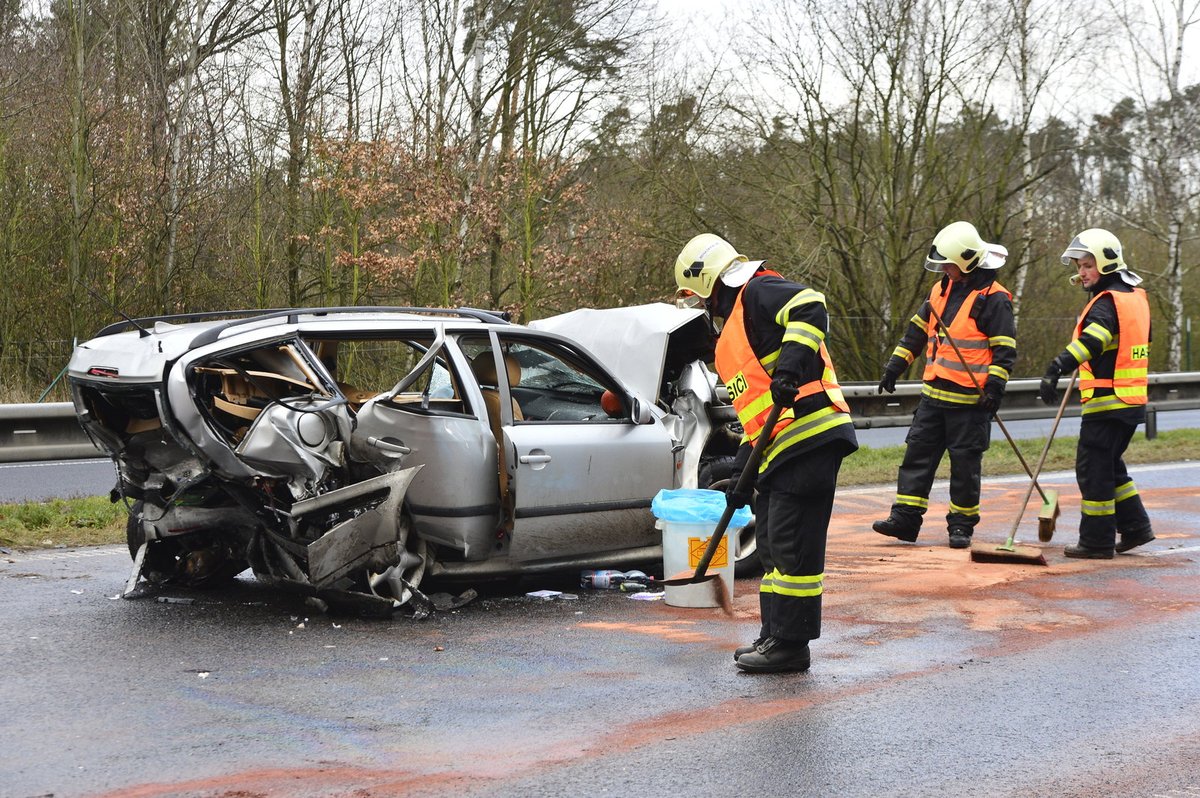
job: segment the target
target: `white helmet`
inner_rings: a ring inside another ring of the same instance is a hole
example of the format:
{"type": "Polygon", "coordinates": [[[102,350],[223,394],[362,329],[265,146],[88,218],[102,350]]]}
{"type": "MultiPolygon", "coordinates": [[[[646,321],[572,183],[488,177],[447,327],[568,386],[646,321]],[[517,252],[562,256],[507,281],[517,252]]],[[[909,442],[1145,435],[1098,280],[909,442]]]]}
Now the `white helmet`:
{"type": "Polygon", "coordinates": [[[678,287],[705,299],[711,296],[717,278],[726,286],[737,287],[745,284],[764,261],[749,261],[747,257],[739,253],[729,242],[714,234],[706,233],[693,237],[682,249],[675,263],[675,276],[678,287]]]}
{"type": "Polygon", "coordinates": [[[964,221],[957,221],[943,228],[935,237],[924,265],[927,270],[935,272],[943,272],[945,264],[954,264],[965,274],[972,272],[975,268],[998,269],[1005,263],[1008,253],[1004,246],[984,242],[974,225],[964,221]]]}
{"type": "Polygon", "coordinates": [[[1073,261],[1090,254],[1094,257],[1098,271],[1104,275],[1119,272],[1123,281],[1132,286],[1139,284],[1143,279],[1129,270],[1123,259],[1122,245],[1117,237],[1109,231],[1101,228],[1092,228],[1077,234],[1061,256],[1061,262],[1069,267],[1073,261]]]}

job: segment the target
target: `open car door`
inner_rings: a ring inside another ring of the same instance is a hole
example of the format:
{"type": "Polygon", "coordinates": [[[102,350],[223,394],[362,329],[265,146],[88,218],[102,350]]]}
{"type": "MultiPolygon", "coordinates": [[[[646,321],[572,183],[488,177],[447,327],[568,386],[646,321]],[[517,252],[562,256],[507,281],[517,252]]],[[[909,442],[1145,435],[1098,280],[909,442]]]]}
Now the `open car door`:
{"type": "Polygon", "coordinates": [[[574,554],[652,545],[659,541],[649,506],[658,490],[673,487],[675,463],[671,436],[659,418],[651,414],[645,401],[626,391],[583,353],[541,339],[500,338],[500,348],[522,365],[516,381],[507,380],[501,391],[516,401],[502,426],[511,485],[514,518],[511,557],[527,561],[574,554]]]}

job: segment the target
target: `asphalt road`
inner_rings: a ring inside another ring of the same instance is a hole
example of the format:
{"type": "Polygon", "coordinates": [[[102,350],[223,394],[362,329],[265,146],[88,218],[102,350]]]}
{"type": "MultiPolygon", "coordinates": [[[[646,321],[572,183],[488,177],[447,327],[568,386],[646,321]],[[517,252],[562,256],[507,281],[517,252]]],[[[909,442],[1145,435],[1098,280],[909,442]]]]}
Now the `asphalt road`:
{"type": "MultiPolygon", "coordinates": [[[[1046,474],[1045,485],[1064,492],[1063,514],[1045,566],[976,563],[943,545],[944,484],[935,485],[930,523],[919,544],[902,544],[869,532],[869,520],[887,509],[892,488],[855,488],[840,493],[831,530],[823,636],[813,644],[814,666],[808,674],[749,676],[735,671],[729,652],[757,632],[756,585],[737,583],[734,616],[632,600],[619,592],[579,591],[576,600],[526,598],[531,588],[573,589],[569,578],[498,586],[465,607],[420,621],[399,614],[388,622],[319,615],[298,599],[245,578],[218,594],[170,592],[161,597],[194,603],[116,600],[130,562],[120,547],[13,555],[0,559],[0,751],[0,796],[342,797],[442,796],[791,794],[853,796],[1200,796],[1200,670],[1194,665],[1200,646],[1200,463],[1140,467],[1133,472],[1155,524],[1158,541],[1112,561],[1071,561],[1060,555],[1079,520],[1071,473],[1046,474]]],[[[980,542],[1003,539],[1027,483],[1016,479],[986,480],[980,542]]]]}

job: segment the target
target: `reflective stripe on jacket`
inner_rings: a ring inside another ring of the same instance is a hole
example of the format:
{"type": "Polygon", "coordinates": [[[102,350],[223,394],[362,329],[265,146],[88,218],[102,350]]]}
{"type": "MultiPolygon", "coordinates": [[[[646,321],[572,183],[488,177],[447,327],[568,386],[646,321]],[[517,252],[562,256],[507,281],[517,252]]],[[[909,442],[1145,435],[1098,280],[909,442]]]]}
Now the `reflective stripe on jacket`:
{"type": "MultiPolygon", "coordinates": [[[[953,319],[946,325],[948,333],[959,351],[948,341],[940,340],[941,331],[934,313],[930,313],[926,323],[927,342],[926,361],[923,377],[925,383],[941,378],[970,389],[983,388],[993,361],[990,338],[981,331],[970,312],[979,297],[999,292],[1011,298],[1012,294],[997,281],[980,290],[972,290],[964,299],[953,319]]],[[[948,298],[936,283],[931,289],[928,302],[942,319],[948,298]]],[[[978,398],[978,394],[972,394],[968,400],[973,404],[978,398]]]]}
{"type": "MultiPolygon", "coordinates": [[[[723,327],[717,343],[715,364],[719,375],[726,386],[744,431],[745,440],[752,442],[757,440],[772,405],[770,390],[771,377],[779,352],[774,351],[762,359],[771,363],[770,373],[753,351],[745,331],[743,307],[743,286],[723,327]]],[[[822,377],[801,385],[797,393],[797,400],[823,392],[832,404],[799,418],[791,408],[785,409],[781,412],[758,470],[763,472],[778,454],[801,441],[815,436],[834,426],[852,423],[849,408],[844,398],[825,344],[822,340],[817,349],[823,364],[822,377]]]]}
{"type": "MultiPolygon", "coordinates": [[[[1113,396],[1095,397],[1096,402],[1090,413],[1127,405],[1143,405],[1147,403],[1150,313],[1145,290],[1135,287],[1132,291],[1102,291],[1091,300],[1081,313],[1074,332],[1074,339],[1078,340],[1083,333],[1082,323],[1093,304],[1102,296],[1111,296],[1117,313],[1118,333],[1115,339],[1107,343],[1105,350],[1116,349],[1113,374],[1100,376],[1095,375],[1090,359],[1079,365],[1081,402],[1092,401],[1096,388],[1112,388],[1113,396]]],[[[1089,408],[1085,405],[1083,412],[1088,414],[1089,408]]]]}

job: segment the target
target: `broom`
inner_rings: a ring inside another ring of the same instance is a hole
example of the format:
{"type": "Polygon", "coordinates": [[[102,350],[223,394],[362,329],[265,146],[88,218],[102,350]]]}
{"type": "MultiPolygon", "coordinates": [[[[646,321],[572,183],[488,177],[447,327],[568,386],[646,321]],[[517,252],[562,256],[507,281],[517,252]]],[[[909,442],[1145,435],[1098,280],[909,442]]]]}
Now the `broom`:
{"type": "Polygon", "coordinates": [[[1019,546],[1015,544],[1015,535],[1026,505],[1031,495],[1036,477],[1040,473],[1075,383],[1078,371],[1072,373],[1071,379],[1057,410],[1050,433],[1046,440],[1029,486],[1020,505],[1011,530],[1005,543],[994,547],[981,546],[973,544],[971,550],[971,560],[977,562],[1023,563],[1043,565],[1047,565],[1044,555],[1039,548],[1031,546],[1019,546]]]}
{"type": "MultiPolygon", "coordinates": [[[[1007,428],[997,413],[993,413],[992,417],[996,422],[1026,473],[1030,477],[1042,500],[1042,506],[1039,511],[1038,522],[1039,541],[1049,542],[1052,538],[1060,511],[1057,492],[1043,490],[1007,428]]],[[[966,363],[961,351],[947,329],[941,317],[931,304],[930,309],[944,337],[951,345],[958,359],[982,398],[984,393],[975,375],[966,363]]]]}

